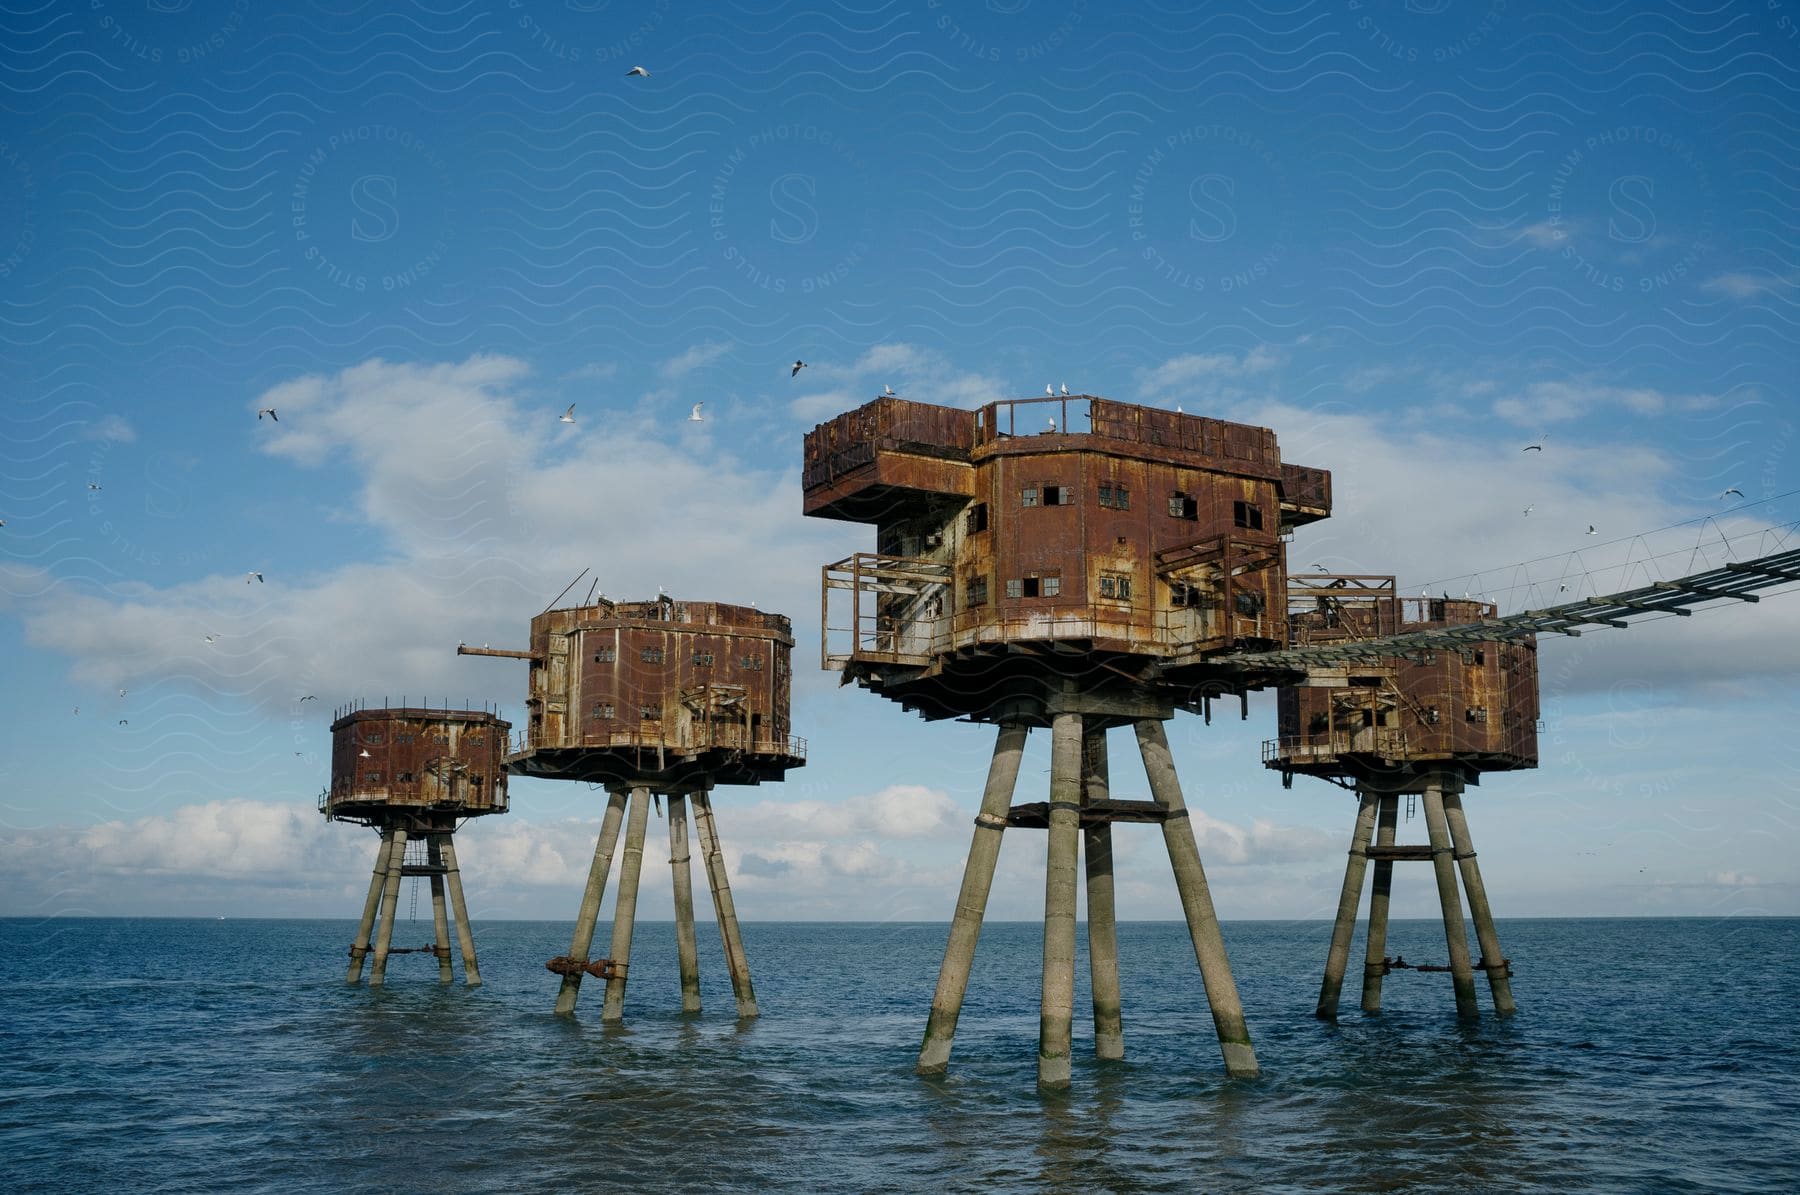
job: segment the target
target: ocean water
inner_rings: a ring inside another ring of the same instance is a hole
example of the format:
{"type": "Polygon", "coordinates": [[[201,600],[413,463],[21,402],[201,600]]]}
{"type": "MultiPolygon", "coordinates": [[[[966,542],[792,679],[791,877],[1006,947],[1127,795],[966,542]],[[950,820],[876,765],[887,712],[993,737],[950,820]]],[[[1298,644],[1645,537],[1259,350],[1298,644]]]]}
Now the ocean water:
{"type": "MultiPolygon", "coordinates": [[[[1511,1020],[1457,1024],[1446,974],[1394,973],[1382,1016],[1358,1012],[1355,962],[1338,1024],[1310,1016],[1330,927],[1324,923],[1231,923],[1225,931],[1264,1077],[1226,1081],[1183,925],[1139,922],[1120,926],[1127,1061],[1095,1063],[1080,960],[1074,1086],[1066,1094],[1040,1095],[1034,1085],[1041,926],[1013,923],[986,927],[948,1077],[922,1080],[911,1072],[946,935],[943,924],[746,924],[744,931],[763,1016],[736,1023],[713,925],[701,924],[705,1013],[681,1018],[671,924],[639,924],[624,1028],[599,1026],[601,982],[587,980],[575,1019],[549,1013],[558,980],[542,964],[568,947],[566,923],[476,923],[484,987],[440,986],[428,955],[395,956],[382,990],[342,982],[350,921],[0,920],[0,1188],[9,1191],[547,1191],[615,1188],[997,1191],[1430,1190],[1797,1191],[1800,1183],[1800,920],[1512,920],[1499,924],[1521,1012],[1511,1020]]],[[[1391,948],[1416,961],[1443,961],[1441,925],[1408,920],[1391,926],[1391,948]]],[[[395,946],[428,942],[430,920],[398,924],[395,946]]]]}

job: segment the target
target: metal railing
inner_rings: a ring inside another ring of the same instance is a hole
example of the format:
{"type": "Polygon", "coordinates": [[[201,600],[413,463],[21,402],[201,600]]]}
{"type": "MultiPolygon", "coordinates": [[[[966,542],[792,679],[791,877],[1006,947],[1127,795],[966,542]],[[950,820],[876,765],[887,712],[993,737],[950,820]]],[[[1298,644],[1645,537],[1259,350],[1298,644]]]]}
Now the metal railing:
{"type": "Polygon", "coordinates": [[[1386,727],[1343,728],[1311,734],[1285,735],[1262,742],[1262,760],[1265,764],[1282,761],[1295,762],[1316,758],[1350,755],[1374,755],[1386,758],[1400,758],[1407,754],[1408,738],[1404,728],[1386,727]]]}

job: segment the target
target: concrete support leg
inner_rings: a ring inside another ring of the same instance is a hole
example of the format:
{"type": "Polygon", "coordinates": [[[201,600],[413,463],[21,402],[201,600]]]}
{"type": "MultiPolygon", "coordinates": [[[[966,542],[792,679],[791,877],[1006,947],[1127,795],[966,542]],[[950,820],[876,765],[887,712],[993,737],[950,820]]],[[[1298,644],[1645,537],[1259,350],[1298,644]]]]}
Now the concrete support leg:
{"type": "Polygon", "coordinates": [[[692,794],[695,825],[700,842],[726,961],[733,987],[739,1019],[759,1017],[759,1009],[754,992],[749,968],[709,795],[705,791],[692,794]]]}
{"type": "Polygon", "coordinates": [[[371,986],[384,984],[386,963],[389,955],[404,861],[407,835],[405,830],[397,827],[392,832],[392,842],[379,917],[370,976],[371,986]]]}
{"type": "Polygon", "coordinates": [[[623,1020],[623,1005],[628,978],[630,953],[651,795],[646,787],[632,789],[616,902],[613,915],[609,956],[620,972],[607,980],[601,1018],[603,1022],[617,1022],[623,1020]]]}
{"type": "Polygon", "coordinates": [[[1435,779],[1425,789],[1422,799],[1443,917],[1458,1018],[1475,1019],[1479,1016],[1470,957],[1444,804],[1443,780],[1435,779]]]}
{"type": "Polygon", "coordinates": [[[1077,903],[1077,862],[1080,840],[1081,759],[1083,722],[1080,713],[1057,713],[1053,719],[1043,947],[1038,1084],[1044,1088],[1067,1088],[1071,1078],[1072,1029],[1077,903]]]}
{"type": "Polygon", "coordinates": [[[376,916],[388,872],[392,843],[389,831],[383,829],[375,857],[371,880],[347,970],[346,982],[353,984],[360,981],[366,957],[368,953],[376,916]]]}
{"type": "Polygon", "coordinates": [[[938,1074],[946,1070],[987,903],[1028,731],[1022,724],[1005,724],[1000,727],[966,864],[916,1070],[920,1074],[938,1074]]]}
{"type": "MultiPolygon", "coordinates": [[[[571,943],[569,957],[581,962],[589,961],[593,937],[627,801],[626,792],[619,790],[610,793],[571,943]]],[[[555,1005],[555,1013],[562,1015],[572,1014],[576,1006],[582,975],[578,972],[563,977],[555,1005]]]]}
{"type": "Polygon", "coordinates": [[[1335,1021],[1355,926],[1367,862],[1367,851],[1375,826],[1379,798],[1366,790],[1359,790],[1360,802],[1323,981],[1315,1015],[1322,1019],[1335,1021]]]}
{"type": "Polygon", "coordinates": [[[677,793],[668,797],[668,819],[673,898],[682,998],[682,1012],[697,1013],[702,1009],[693,904],[691,871],[687,829],[687,804],[685,795],[677,793]]]}
{"type": "Polygon", "coordinates": [[[441,850],[446,871],[445,878],[449,893],[459,947],[463,962],[466,986],[480,986],[481,980],[474,941],[452,836],[444,835],[441,850]]]}
{"type": "Polygon", "coordinates": [[[1161,721],[1145,718],[1134,725],[1153,797],[1166,811],[1163,831],[1217,1033],[1227,1074],[1233,1077],[1255,1077],[1259,1071],[1191,825],[1161,721]]]}
{"type": "MultiPolygon", "coordinates": [[[[441,872],[434,872],[429,876],[434,918],[434,952],[438,963],[440,983],[448,985],[454,981],[449,934],[449,925],[444,878],[441,872]]],[[[431,835],[427,841],[428,862],[433,868],[442,866],[441,835],[431,835]]]]}
{"type": "Polygon", "coordinates": [[[1502,1016],[1512,1015],[1516,1009],[1505,964],[1463,809],[1460,793],[1447,791],[1443,796],[1447,823],[1486,969],[1496,1013],[1502,1016]]]}
{"type": "MultiPolygon", "coordinates": [[[[1124,1054],[1116,924],[1111,828],[1104,822],[1083,829],[1083,850],[1087,896],[1088,934],[1096,1058],[1121,1060],[1124,1054]]],[[[1085,730],[1082,749],[1082,802],[1084,806],[1109,800],[1109,769],[1104,729],[1085,730]]]]}
{"type": "MultiPolygon", "coordinates": [[[[1387,928],[1393,867],[1392,860],[1377,860],[1374,865],[1371,887],[1366,959],[1363,980],[1361,1007],[1365,1013],[1380,1013],[1381,1005],[1387,928]]],[[[1384,794],[1379,797],[1378,823],[1375,840],[1376,846],[1389,847],[1395,843],[1399,796],[1392,794],[1384,794]]]]}

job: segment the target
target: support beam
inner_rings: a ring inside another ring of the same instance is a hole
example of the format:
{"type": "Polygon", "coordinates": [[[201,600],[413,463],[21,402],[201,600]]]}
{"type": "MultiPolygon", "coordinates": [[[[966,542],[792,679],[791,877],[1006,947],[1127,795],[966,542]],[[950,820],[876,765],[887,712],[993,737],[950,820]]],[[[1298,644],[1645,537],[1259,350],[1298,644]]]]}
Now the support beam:
{"type": "Polygon", "coordinates": [[[366,957],[368,953],[376,916],[389,869],[392,844],[390,830],[383,828],[375,857],[370,884],[351,953],[345,982],[354,984],[360,981],[366,957]]]}
{"type": "MultiPolygon", "coordinates": [[[[1382,989],[1393,863],[1391,857],[1375,861],[1372,877],[1361,1007],[1364,1013],[1380,1013],[1382,989]]],[[[1378,822],[1375,843],[1378,848],[1392,848],[1396,834],[1399,796],[1393,793],[1382,793],[1379,798],[1378,822]]]]}
{"type": "Polygon", "coordinates": [[[427,863],[434,870],[429,878],[434,918],[434,953],[438,963],[439,983],[447,985],[454,982],[449,935],[449,927],[444,878],[442,872],[441,841],[444,835],[432,834],[427,837],[427,863]]]}
{"type": "MultiPolygon", "coordinates": [[[[1110,823],[1085,824],[1082,833],[1087,895],[1088,935],[1096,1058],[1121,1059],[1125,1054],[1122,1027],[1122,1006],[1118,961],[1112,840],[1110,823]]],[[[1081,802],[1084,810],[1109,801],[1109,767],[1105,729],[1084,729],[1082,748],[1082,779],[1081,802]]]]}
{"type": "Polygon", "coordinates": [[[640,786],[632,789],[625,833],[625,844],[620,866],[620,876],[611,929],[611,943],[608,956],[615,964],[615,973],[607,980],[601,1018],[603,1022],[617,1022],[623,1020],[623,1003],[625,995],[650,800],[649,789],[640,786]]]}
{"type": "Polygon", "coordinates": [[[1161,721],[1145,718],[1134,725],[1153,797],[1169,811],[1162,827],[1228,1075],[1235,1077],[1255,1077],[1259,1071],[1197,847],[1161,721]]]}
{"type": "Polygon", "coordinates": [[[370,977],[371,987],[385,983],[385,970],[391,942],[404,861],[407,834],[403,828],[395,827],[392,832],[392,841],[387,875],[385,881],[370,977]]]}
{"type": "Polygon", "coordinates": [[[1080,713],[1061,712],[1053,718],[1049,815],[1038,1065],[1038,1086],[1053,1089],[1067,1087],[1071,1080],[1072,1027],[1077,901],[1076,870],[1080,839],[1079,815],[1083,719],[1080,713]]]}
{"type": "MultiPolygon", "coordinates": [[[[589,954],[627,800],[626,791],[615,790],[610,793],[579,912],[577,916],[568,957],[583,963],[590,961],[589,954]]],[[[575,970],[564,974],[555,1005],[555,1013],[567,1016],[575,1011],[582,973],[575,970]]]]}
{"type": "Polygon", "coordinates": [[[732,981],[739,1019],[748,1019],[760,1016],[718,834],[708,792],[701,791],[692,794],[695,825],[700,842],[727,966],[732,981]]]}
{"type": "Polygon", "coordinates": [[[1367,852],[1375,826],[1379,796],[1362,787],[1359,791],[1359,806],[1323,980],[1315,1015],[1321,1019],[1335,1020],[1341,995],[1342,984],[1348,961],[1368,858],[1367,852]]]}
{"type": "Polygon", "coordinates": [[[452,834],[443,837],[442,850],[445,874],[459,947],[463,962],[466,986],[480,986],[482,982],[458,863],[452,834]]]}
{"type": "Polygon", "coordinates": [[[683,1014],[699,1013],[702,1009],[693,904],[691,869],[687,830],[688,816],[686,794],[673,793],[668,796],[670,859],[683,1014]]]}
{"type": "Polygon", "coordinates": [[[1517,1009],[1511,991],[1508,970],[1500,945],[1459,793],[1445,792],[1444,801],[1447,824],[1462,878],[1489,982],[1496,1013],[1502,1016],[1512,1015],[1517,1009]]]}
{"type": "Polygon", "coordinates": [[[1458,1016],[1464,1019],[1476,1019],[1479,1015],[1460,897],[1458,891],[1455,865],[1452,858],[1454,851],[1448,830],[1444,804],[1444,779],[1436,776],[1425,788],[1421,800],[1434,857],[1433,864],[1437,882],[1458,1016]]]}
{"type": "Polygon", "coordinates": [[[1000,726],[987,778],[928,1021],[916,1069],[919,1074],[943,1074],[947,1066],[989,895],[1028,731],[1024,724],[1008,723],[1000,726]]]}

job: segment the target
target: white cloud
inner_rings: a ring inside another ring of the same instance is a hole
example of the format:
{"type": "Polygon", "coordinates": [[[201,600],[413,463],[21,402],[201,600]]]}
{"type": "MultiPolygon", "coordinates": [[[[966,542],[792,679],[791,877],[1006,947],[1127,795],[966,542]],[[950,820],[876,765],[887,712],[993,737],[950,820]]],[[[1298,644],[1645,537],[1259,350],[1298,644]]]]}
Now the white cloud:
{"type": "Polygon", "coordinates": [[[137,437],[136,431],[129,422],[122,417],[115,414],[109,414],[87,425],[83,432],[83,438],[110,443],[130,443],[135,441],[137,437]]]}
{"type": "Polygon", "coordinates": [[[1733,299],[1748,300],[1762,296],[1779,294],[1791,289],[1798,283],[1796,277],[1743,271],[1720,274],[1702,282],[1701,289],[1713,293],[1721,294],[1733,299]]]}
{"type": "Polygon", "coordinates": [[[1583,379],[1534,382],[1493,402],[1492,409],[1495,414],[1516,424],[1533,427],[1576,420],[1598,411],[1617,409],[1641,417],[1701,411],[1717,406],[1721,400],[1715,396],[1670,394],[1646,387],[1623,387],[1583,379]]]}
{"type": "Polygon", "coordinates": [[[1163,398],[1178,390],[1196,400],[1231,394],[1228,384],[1272,372],[1281,360],[1272,346],[1260,345],[1241,355],[1227,353],[1187,354],[1172,358],[1153,368],[1140,372],[1139,383],[1140,393],[1148,399],[1163,398]]]}
{"type": "Polygon", "coordinates": [[[727,341],[704,343],[691,347],[675,357],[661,363],[657,371],[666,378],[674,379],[682,377],[719,359],[728,353],[733,346],[727,341]]]}
{"type": "Polygon", "coordinates": [[[831,386],[829,390],[804,394],[789,403],[788,412],[799,420],[817,422],[858,407],[880,395],[885,387],[892,386],[901,398],[972,409],[1017,394],[999,380],[986,374],[958,370],[941,354],[907,343],[884,343],[873,346],[852,362],[841,364],[823,361],[810,364],[797,380],[831,386]]]}
{"type": "Polygon", "coordinates": [[[1570,238],[1570,228],[1567,221],[1559,220],[1547,220],[1530,224],[1519,230],[1516,238],[1535,248],[1555,248],[1566,244],[1570,238]]]}

